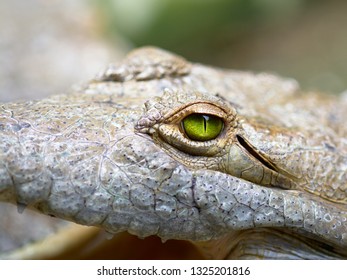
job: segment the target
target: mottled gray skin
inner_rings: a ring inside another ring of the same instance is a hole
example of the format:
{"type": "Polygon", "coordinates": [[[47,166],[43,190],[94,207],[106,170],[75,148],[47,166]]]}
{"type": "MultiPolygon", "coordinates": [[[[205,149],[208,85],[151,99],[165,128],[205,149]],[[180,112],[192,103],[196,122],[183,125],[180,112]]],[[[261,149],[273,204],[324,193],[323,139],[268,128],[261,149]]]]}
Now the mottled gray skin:
{"type": "Polygon", "coordinates": [[[178,56],[153,48],[144,48],[133,52],[119,65],[110,67],[96,79],[78,91],[38,101],[2,104],[0,108],[0,200],[31,207],[43,213],[87,225],[99,226],[111,233],[127,231],[140,237],[157,235],[163,239],[189,239],[202,249],[208,257],[221,258],[315,259],[347,257],[347,208],[346,181],[347,159],[346,98],[329,97],[316,94],[302,94],[295,81],[281,78],[273,75],[220,70],[187,62],[178,56]],[[205,143],[186,140],[178,125],[187,107],[189,111],[220,110],[226,114],[225,131],[216,139],[205,143]],[[241,136],[262,159],[256,159],[237,141],[241,136]]]}

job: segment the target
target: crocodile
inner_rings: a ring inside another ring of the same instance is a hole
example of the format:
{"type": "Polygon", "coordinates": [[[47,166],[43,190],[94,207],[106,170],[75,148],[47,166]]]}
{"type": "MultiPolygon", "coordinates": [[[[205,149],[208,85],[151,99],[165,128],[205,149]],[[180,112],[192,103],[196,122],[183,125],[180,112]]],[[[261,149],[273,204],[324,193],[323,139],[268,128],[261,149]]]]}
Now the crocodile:
{"type": "Polygon", "coordinates": [[[144,47],[130,52],[120,63],[111,65],[94,79],[67,94],[55,95],[42,100],[0,104],[0,200],[79,224],[100,227],[112,235],[126,231],[141,238],[153,235],[159,236],[163,241],[171,239],[187,240],[199,248],[206,258],[223,259],[347,259],[347,125],[347,95],[335,96],[313,92],[304,92],[295,80],[271,74],[220,69],[191,62],[175,54],[153,47],[144,47]]]}

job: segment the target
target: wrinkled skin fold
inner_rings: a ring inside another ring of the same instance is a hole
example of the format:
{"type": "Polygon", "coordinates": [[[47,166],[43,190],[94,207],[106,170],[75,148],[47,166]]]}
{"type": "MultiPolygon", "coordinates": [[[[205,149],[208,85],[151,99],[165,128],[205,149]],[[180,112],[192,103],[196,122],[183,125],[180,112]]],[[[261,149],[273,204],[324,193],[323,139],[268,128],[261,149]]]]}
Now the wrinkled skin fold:
{"type": "Polygon", "coordinates": [[[0,200],[30,207],[44,213],[81,224],[98,226],[111,233],[127,231],[140,237],[157,235],[163,239],[179,239],[192,241],[204,251],[207,257],[218,258],[323,259],[347,257],[347,130],[344,122],[347,116],[347,98],[329,97],[314,93],[302,94],[295,81],[282,79],[272,75],[220,70],[188,62],[178,56],[153,48],[144,48],[133,52],[120,64],[112,66],[80,90],[38,101],[2,104],[0,108],[0,200]],[[193,112],[215,114],[223,118],[224,125],[223,132],[215,139],[205,142],[187,140],[180,126],[182,117],[193,112]]]}

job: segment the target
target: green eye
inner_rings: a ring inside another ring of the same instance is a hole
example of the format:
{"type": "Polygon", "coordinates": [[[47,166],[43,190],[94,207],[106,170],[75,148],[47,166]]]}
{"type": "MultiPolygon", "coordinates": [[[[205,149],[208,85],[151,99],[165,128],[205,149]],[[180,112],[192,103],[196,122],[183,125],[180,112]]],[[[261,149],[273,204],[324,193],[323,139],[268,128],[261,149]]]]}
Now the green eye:
{"type": "Polygon", "coordinates": [[[182,124],[186,134],[191,140],[202,141],[206,141],[214,139],[219,135],[223,128],[223,122],[221,118],[212,115],[202,114],[192,114],[183,119],[182,124]]]}

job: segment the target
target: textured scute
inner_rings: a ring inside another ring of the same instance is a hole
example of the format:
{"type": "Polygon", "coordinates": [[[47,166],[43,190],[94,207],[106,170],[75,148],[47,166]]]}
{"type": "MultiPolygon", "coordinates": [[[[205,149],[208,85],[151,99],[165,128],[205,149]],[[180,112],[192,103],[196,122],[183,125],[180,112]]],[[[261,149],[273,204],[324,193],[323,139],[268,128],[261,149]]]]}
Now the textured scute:
{"type": "Polygon", "coordinates": [[[337,97],[325,96],[316,93],[302,94],[296,82],[273,75],[219,69],[191,63],[176,55],[154,48],[143,48],[130,53],[121,63],[111,66],[91,82],[69,93],[31,102],[0,104],[0,200],[34,208],[40,212],[83,224],[101,227],[111,234],[126,231],[141,237],[156,235],[163,239],[179,239],[198,241],[219,242],[219,253],[209,246],[209,255],[216,257],[236,257],[244,249],[248,256],[301,258],[346,257],[347,241],[347,159],[346,101],[337,97]],[[181,121],[191,113],[215,115],[223,120],[223,129],[217,137],[209,141],[193,141],[186,136],[181,121]],[[272,237],[280,246],[271,246],[272,237]]]}

